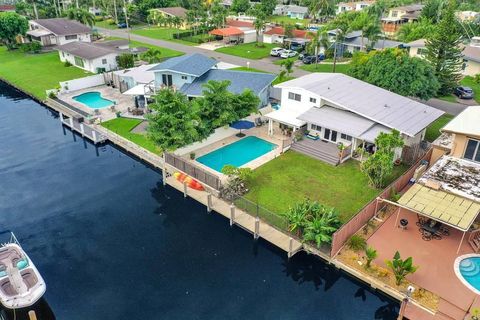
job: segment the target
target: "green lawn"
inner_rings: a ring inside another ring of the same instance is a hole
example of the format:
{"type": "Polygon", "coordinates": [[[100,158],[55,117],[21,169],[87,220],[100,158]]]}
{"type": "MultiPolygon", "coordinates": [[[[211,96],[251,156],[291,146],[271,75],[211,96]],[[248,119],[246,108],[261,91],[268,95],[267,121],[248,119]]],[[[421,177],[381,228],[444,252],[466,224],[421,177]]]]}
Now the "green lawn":
{"type": "Polygon", "coordinates": [[[92,74],[73,66],[65,67],[59,58],[58,52],[45,53],[39,54],[26,54],[17,50],[9,51],[4,47],[0,47],[0,77],[8,82],[29,93],[41,100],[46,99],[45,90],[56,88],[60,81],[65,81],[90,75],[92,74]]]}
{"type": "MultiPolygon", "coordinates": [[[[254,170],[252,182],[250,184],[250,191],[245,197],[276,213],[285,212],[291,206],[307,197],[311,199],[316,200],[325,205],[332,206],[338,209],[341,221],[345,222],[382,191],[368,186],[368,180],[359,169],[359,163],[355,160],[350,160],[336,167],[330,165],[323,162],[293,151],[289,151],[283,155],[254,170]]],[[[389,183],[399,176],[407,169],[403,166],[395,167],[395,172],[389,183]]]]}
{"type": "MultiPolygon", "coordinates": [[[[172,57],[183,55],[184,53],[182,52],[167,48],[153,45],[137,41],[131,40],[129,44],[133,47],[143,47],[156,49],[160,50],[161,54],[161,57],[167,58],[172,57]]],[[[110,37],[106,39],[109,40],[115,40],[124,39],[122,38],[114,37],[110,37]]]]}
{"type": "Polygon", "coordinates": [[[180,30],[172,28],[154,27],[150,27],[148,28],[144,28],[133,30],[132,29],[132,33],[142,36],[148,37],[154,39],[164,40],[169,41],[181,43],[187,45],[194,46],[199,44],[196,43],[172,38],[174,34],[178,32],[183,32],[186,30],[180,30]]]}
{"type": "Polygon", "coordinates": [[[265,44],[261,47],[259,47],[254,43],[248,43],[246,44],[242,44],[226,47],[219,48],[214,51],[237,56],[238,56],[250,59],[261,59],[269,56],[271,49],[279,45],[276,44],[265,44]]]}
{"type": "Polygon", "coordinates": [[[453,103],[457,103],[456,96],[455,97],[452,93],[451,95],[443,96],[438,97],[438,99],[449,102],[453,103]]]}
{"type": "Polygon", "coordinates": [[[305,26],[306,26],[310,23],[310,19],[296,19],[285,16],[273,16],[269,19],[272,23],[273,22],[280,24],[291,24],[296,25],[294,24],[299,23],[305,26]]]}
{"type": "Polygon", "coordinates": [[[117,28],[116,24],[110,25],[112,24],[107,23],[107,21],[105,20],[101,21],[96,21],[94,27],[94,28],[97,27],[107,29],[117,29],[117,28]]]}
{"type": "Polygon", "coordinates": [[[439,130],[447,124],[450,120],[454,118],[454,115],[444,114],[434,122],[428,126],[426,131],[425,140],[432,142],[441,135],[439,130]]]}
{"type": "Polygon", "coordinates": [[[465,76],[461,81],[461,84],[465,86],[467,86],[473,89],[475,95],[474,98],[476,102],[480,104],[480,83],[475,82],[473,77],[469,76],[465,76]]]}
{"type": "MultiPolygon", "coordinates": [[[[300,68],[307,71],[312,72],[333,72],[333,64],[328,64],[321,63],[317,64],[303,65],[300,68]]],[[[337,64],[336,67],[336,73],[342,73],[346,74],[349,68],[349,64],[337,64]]]]}
{"type": "Polygon", "coordinates": [[[237,68],[228,69],[231,70],[242,71],[251,72],[268,73],[268,72],[261,70],[253,68],[245,67],[235,67],[237,68]]]}
{"type": "Polygon", "coordinates": [[[278,77],[272,82],[272,85],[274,85],[284,82],[295,79],[295,77],[291,76],[287,76],[282,78],[278,77]]]}
{"type": "Polygon", "coordinates": [[[140,124],[143,120],[138,119],[122,118],[116,118],[102,123],[102,126],[133,142],[146,149],[154,153],[159,154],[161,150],[144,134],[134,133],[130,131],[140,124]]]}

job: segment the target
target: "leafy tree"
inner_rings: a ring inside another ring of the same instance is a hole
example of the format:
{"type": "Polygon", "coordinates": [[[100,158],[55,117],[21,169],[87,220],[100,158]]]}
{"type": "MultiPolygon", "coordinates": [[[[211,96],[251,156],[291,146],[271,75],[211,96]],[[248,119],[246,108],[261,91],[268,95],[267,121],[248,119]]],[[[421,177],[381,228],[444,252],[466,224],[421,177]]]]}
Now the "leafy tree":
{"type": "Polygon", "coordinates": [[[246,89],[240,94],[235,94],[232,101],[234,110],[237,118],[240,119],[244,118],[257,111],[260,101],[259,97],[253,93],[250,89],[246,89]]]}
{"type": "Polygon", "coordinates": [[[311,0],[306,2],[308,3],[304,3],[308,8],[313,20],[316,20],[318,16],[319,19],[323,21],[327,19],[327,18],[335,15],[335,13],[336,5],[334,0],[311,0]]]}
{"type": "Polygon", "coordinates": [[[289,23],[285,25],[284,28],[285,37],[288,38],[293,38],[294,36],[295,25],[289,23]]]}
{"type": "Polygon", "coordinates": [[[434,33],[430,34],[427,38],[426,43],[426,53],[425,58],[433,67],[435,75],[440,83],[440,87],[438,91],[438,95],[446,95],[451,93],[460,80],[463,60],[462,55],[462,49],[460,48],[461,40],[461,35],[458,29],[457,21],[455,15],[455,0],[450,0],[447,7],[442,12],[442,17],[434,33]]]}
{"type": "Polygon", "coordinates": [[[161,55],[161,51],[158,49],[154,49],[152,48],[145,52],[141,55],[142,60],[144,60],[148,62],[149,64],[156,63],[157,63],[163,60],[162,56],[161,55]]]}
{"type": "Polygon", "coordinates": [[[355,78],[362,80],[404,96],[411,96],[426,100],[436,95],[440,85],[436,77],[433,69],[426,60],[415,57],[410,57],[407,52],[397,49],[387,49],[380,51],[372,51],[368,53],[358,52],[354,54],[348,73],[355,78]]]}
{"type": "Polygon", "coordinates": [[[210,81],[204,85],[203,96],[194,100],[202,122],[204,123],[209,133],[215,129],[231,123],[238,120],[234,110],[233,102],[234,98],[232,93],[227,91],[231,81],[225,80],[223,81],[210,81]]]}
{"type": "Polygon", "coordinates": [[[421,12],[421,17],[434,22],[436,23],[440,20],[441,14],[445,1],[446,0],[428,0],[425,4],[425,5],[421,12]]]}
{"type": "Polygon", "coordinates": [[[284,69],[285,73],[287,76],[288,78],[293,71],[294,59],[290,58],[286,59],[285,59],[280,63],[281,65],[284,69]]]}
{"type": "Polygon", "coordinates": [[[371,264],[372,261],[377,258],[378,254],[376,250],[372,247],[368,246],[365,250],[365,255],[367,262],[365,266],[366,269],[370,268],[371,264]]]}
{"type": "Polygon", "coordinates": [[[147,132],[149,137],[163,150],[174,150],[178,148],[190,144],[204,137],[198,131],[199,120],[193,110],[186,96],[179,92],[169,88],[164,88],[159,91],[155,98],[155,103],[149,104],[149,108],[154,111],[146,115],[148,122],[147,132]]]}
{"type": "Polygon", "coordinates": [[[124,53],[116,57],[117,64],[120,69],[125,69],[134,67],[134,57],[132,54],[128,53],[124,53]]]}
{"type": "Polygon", "coordinates": [[[402,25],[397,34],[397,38],[401,41],[406,43],[421,39],[425,39],[429,35],[435,32],[435,25],[429,19],[423,18],[416,22],[408,23],[402,25]]]}
{"type": "Polygon", "coordinates": [[[266,20],[267,16],[262,8],[261,4],[257,4],[249,10],[249,13],[255,16],[255,21],[254,19],[253,25],[256,31],[256,40],[257,46],[263,46],[263,37],[259,36],[262,34],[266,27],[266,20]]]}
{"type": "Polygon", "coordinates": [[[377,148],[376,152],[368,157],[368,159],[361,164],[361,171],[369,178],[370,184],[377,188],[383,187],[387,177],[391,175],[393,171],[394,163],[395,149],[403,147],[404,142],[400,135],[399,131],[394,130],[389,134],[381,132],[375,140],[375,143],[377,148]]]}
{"type": "Polygon", "coordinates": [[[66,15],[69,19],[78,21],[78,22],[82,23],[91,27],[94,25],[95,21],[95,16],[88,11],[84,9],[78,8],[72,8],[66,11],[66,15]]]}
{"type": "Polygon", "coordinates": [[[355,19],[351,23],[349,27],[352,30],[358,30],[362,32],[361,37],[361,50],[365,52],[366,46],[364,42],[364,38],[366,37],[370,40],[370,44],[372,47],[377,38],[378,40],[378,35],[380,32],[380,27],[379,22],[376,18],[371,16],[366,10],[360,12],[360,14],[356,15],[355,19]]]}
{"type": "Polygon", "coordinates": [[[226,19],[228,13],[226,9],[221,3],[219,0],[216,0],[212,2],[210,9],[210,20],[213,25],[217,28],[223,27],[225,25],[226,19]]]}
{"type": "Polygon", "coordinates": [[[149,9],[168,7],[175,6],[176,2],[173,0],[137,0],[136,3],[142,15],[146,17],[149,13],[149,9]]]}
{"type": "Polygon", "coordinates": [[[0,41],[10,50],[15,48],[17,42],[15,38],[19,35],[24,35],[28,29],[28,23],[27,19],[14,12],[5,12],[0,14],[0,41]]]}
{"type": "Polygon", "coordinates": [[[237,13],[243,13],[247,12],[250,7],[250,3],[249,0],[233,0],[231,8],[231,10],[237,13]]]}
{"type": "Polygon", "coordinates": [[[404,281],[405,277],[409,274],[413,274],[418,268],[418,266],[414,266],[412,257],[402,260],[398,251],[394,254],[393,260],[387,260],[386,263],[388,267],[392,269],[393,272],[396,279],[396,284],[399,285],[404,281]]]}
{"type": "Polygon", "coordinates": [[[260,5],[261,9],[263,12],[265,17],[267,17],[271,16],[277,4],[277,0],[260,0],[260,5]]]}

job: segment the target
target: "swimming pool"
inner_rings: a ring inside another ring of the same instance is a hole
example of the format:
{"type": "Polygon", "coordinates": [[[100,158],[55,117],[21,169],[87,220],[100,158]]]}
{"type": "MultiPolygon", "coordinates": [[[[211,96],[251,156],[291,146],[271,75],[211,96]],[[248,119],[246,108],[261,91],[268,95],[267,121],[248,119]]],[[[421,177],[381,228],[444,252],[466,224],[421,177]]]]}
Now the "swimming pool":
{"type": "Polygon", "coordinates": [[[84,104],[90,108],[95,109],[99,109],[104,108],[110,106],[114,104],[114,101],[103,98],[99,92],[87,92],[73,97],[73,99],[79,102],[84,104]]]}
{"type": "Polygon", "coordinates": [[[219,172],[226,165],[232,165],[236,167],[239,167],[271,151],[276,148],[275,144],[269,142],[254,136],[249,136],[238,141],[223,147],[198,158],[197,161],[219,172]]]}
{"type": "Polygon", "coordinates": [[[480,294],[480,255],[476,254],[468,254],[459,257],[456,259],[454,269],[455,267],[455,272],[462,282],[473,291],[478,294],[480,294]]]}

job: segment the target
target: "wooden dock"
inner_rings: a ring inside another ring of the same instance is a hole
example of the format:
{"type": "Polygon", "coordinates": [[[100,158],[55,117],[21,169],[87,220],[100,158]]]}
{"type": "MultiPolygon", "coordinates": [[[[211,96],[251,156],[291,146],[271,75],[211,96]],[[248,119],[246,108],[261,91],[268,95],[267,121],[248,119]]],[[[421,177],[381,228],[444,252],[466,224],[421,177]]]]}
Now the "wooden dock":
{"type": "Polygon", "coordinates": [[[95,144],[103,143],[107,141],[107,139],[104,135],[93,128],[93,126],[80,122],[72,117],[67,117],[62,114],[62,112],[59,112],[60,119],[61,123],[69,128],[73,131],[78,132],[81,136],[89,139],[95,144]]]}

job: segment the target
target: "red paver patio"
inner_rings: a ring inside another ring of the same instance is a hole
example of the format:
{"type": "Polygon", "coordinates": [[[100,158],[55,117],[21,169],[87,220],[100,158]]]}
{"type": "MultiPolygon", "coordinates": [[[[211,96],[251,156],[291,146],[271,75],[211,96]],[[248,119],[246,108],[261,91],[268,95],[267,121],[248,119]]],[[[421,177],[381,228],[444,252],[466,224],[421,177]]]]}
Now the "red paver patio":
{"type": "Polygon", "coordinates": [[[454,261],[458,256],[474,252],[468,243],[468,233],[458,254],[457,251],[462,235],[460,231],[450,228],[450,235],[438,240],[424,241],[416,225],[417,215],[402,208],[398,219],[406,218],[409,223],[406,230],[399,228],[395,225],[396,219],[396,213],[390,216],[385,222],[368,240],[368,244],[376,249],[378,253],[377,264],[385,267],[385,259],[391,259],[398,249],[403,259],[412,255],[414,264],[420,267],[414,274],[406,277],[412,282],[436,294],[449,303],[441,302],[439,310],[445,313],[456,313],[455,307],[468,311],[477,295],[463,285],[454,273],[454,261]]]}

